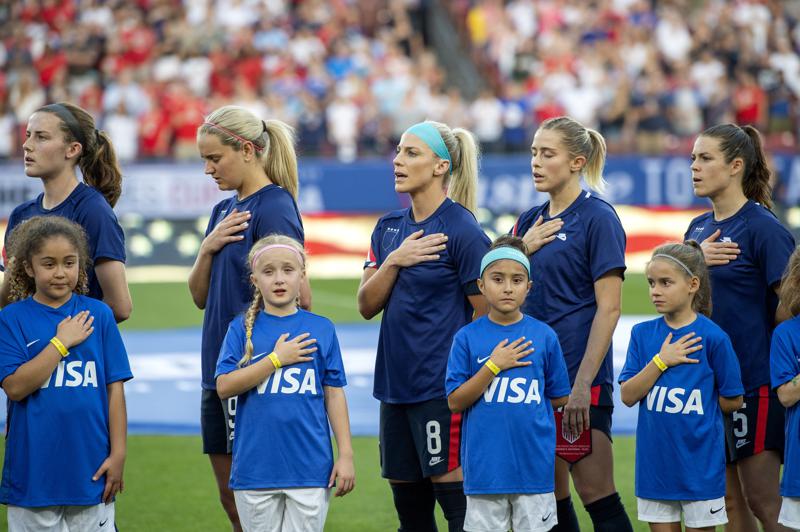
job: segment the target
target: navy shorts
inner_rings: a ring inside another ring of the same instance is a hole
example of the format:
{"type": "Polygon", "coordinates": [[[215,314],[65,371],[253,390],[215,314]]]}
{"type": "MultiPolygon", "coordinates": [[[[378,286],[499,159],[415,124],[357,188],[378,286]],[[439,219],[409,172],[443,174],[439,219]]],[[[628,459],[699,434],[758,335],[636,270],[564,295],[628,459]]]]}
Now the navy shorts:
{"type": "Polygon", "coordinates": [[[460,466],[460,454],[462,415],[451,413],[446,399],[435,399],[419,403],[407,404],[392,404],[381,402],[380,413],[379,441],[382,476],[387,479],[414,482],[433,476],[444,475],[460,466]]]}
{"type": "Polygon", "coordinates": [[[611,440],[612,436],[613,392],[613,388],[611,384],[604,384],[591,387],[590,420],[590,428],[598,430],[602,432],[611,440]]]}
{"type": "Polygon", "coordinates": [[[237,397],[233,397],[226,400],[221,400],[216,391],[203,389],[201,401],[201,430],[204,454],[231,454],[234,435],[236,404],[237,397]]]}
{"type": "Polygon", "coordinates": [[[727,458],[729,463],[755,455],[765,450],[773,450],[779,453],[782,461],[785,442],[784,424],[785,420],[785,409],[768,385],[763,385],[754,393],[745,395],[742,408],[724,417],[725,425],[727,458]]]}

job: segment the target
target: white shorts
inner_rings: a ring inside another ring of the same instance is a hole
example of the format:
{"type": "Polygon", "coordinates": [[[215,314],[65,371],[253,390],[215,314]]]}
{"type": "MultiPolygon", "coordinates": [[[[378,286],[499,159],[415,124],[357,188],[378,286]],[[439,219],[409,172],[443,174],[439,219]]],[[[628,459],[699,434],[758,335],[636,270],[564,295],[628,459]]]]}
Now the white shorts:
{"type": "Polygon", "coordinates": [[[102,503],[91,506],[56,506],[32,508],[9,505],[7,509],[8,532],[79,532],[90,531],[111,532],[115,531],[115,507],[113,502],[109,504],[102,503]]]}
{"type": "Polygon", "coordinates": [[[558,523],[555,497],[553,492],[542,494],[508,494],[486,495],[468,495],[464,530],[470,532],[495,532],[499,530],[507,531],[512,529],[516,532],[541,532],[548,531],[558,523]]]}
{"type": "Polygon", "coordinates": [[[329,504],[330,489],[324,488],[291,488],[289,489],[240,490],[234,490],[235,503],[243,530],[247,532],[322,532],[324,527],[329,504]]]}
{"type": "Polygon", "coordinates": [[[800,498],[788,497],[782,497],[782,503],[778,519],[778,523],[794,530],[800,530],[800,498]]]}
{"type": "Polygon", "coordinates": [[[721,525],[728,523],[724,497],[711,500],[691,501],[656,500],[637,497],[638,519],[645,522],[654,523],[664,523],[681,522],[681,512],[684,518],[684,522],[687,527],[697,528],[721,525]]]}

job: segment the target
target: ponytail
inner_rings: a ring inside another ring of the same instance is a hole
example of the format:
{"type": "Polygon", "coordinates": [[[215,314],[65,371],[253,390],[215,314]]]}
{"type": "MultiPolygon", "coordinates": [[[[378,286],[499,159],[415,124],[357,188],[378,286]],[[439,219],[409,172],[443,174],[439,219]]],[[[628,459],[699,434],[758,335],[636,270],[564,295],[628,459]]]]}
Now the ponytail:
{"type": "Polygon", "coordinates": [[[268,120],[263,123],[268,137],[268,145],[261,160],[266,174],[271,181],[286,190],[297,200],[299,186],[297,155],[294,147],[295,141],[295,135],[292,127],[279,120],[268,120]]]}
{"type": "Polygon", "coordinates": [[[459,128],[450,129],[446,124],[432,121],[426,121],[436,128],[443,140],[451,159],[451,172],[445,173],[444,185],[448,190],[448,196],[474,214],[477,209],[477,183],[479,167],[479,147],[472,133],[465,129],[459,128]]]}
{"type": "Polygon", "coordinates": [[[252,332],[255,320],[262,306],[262,296],[260,290],[256,287],[253,299],[245,314],[244,322],[246,337],[245,350],[243,356],[238,365],[242,367],[248,364],[251,360],[253,355],[254,347],[252,340],[252,332]]]}
{"type": "Polygon", "coordinates": [[[584,176],[586,184],[595,191],[602,192],[605,190],[606,182],[603,177],[603,172],[606,156],[606,143],[602,135],[598,132],[592,129],[587,128],[586,130],[589,136],[591,147],[584,169],[584,176]]]}
{"type": "Polygon", "coordinates": [[[545,120],[538,129],[547,130],[555,130],[561,133],[563,143],[571,157],[582,156],[587,160],[582,170],[585,182],[592,189],[602,194],[607,184],[603,177],[603,171],[607,152],[606,143],[602,135],[595,130],[587,128],[577,121],[567,116],[561,116],[545,120]]]}

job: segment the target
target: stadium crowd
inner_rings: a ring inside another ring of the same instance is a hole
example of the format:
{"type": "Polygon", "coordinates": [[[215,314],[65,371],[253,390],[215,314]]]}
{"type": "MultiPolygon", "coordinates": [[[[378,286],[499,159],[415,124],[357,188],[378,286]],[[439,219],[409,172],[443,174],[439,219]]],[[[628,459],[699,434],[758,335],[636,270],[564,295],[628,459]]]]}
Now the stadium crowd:
{"type": "Polygon", "coordinates": [[[205,112],[229,102],[242,105],[265,117],[278,118],[298,128],[301,153],[335,154],[347,161],[360,154],[390,152],[406,127],[426,118],[467,127],[475,131],[485,151],[525,151],[533,128],[547,118],[567,113],[604,134],[612,151],[687,151],[691,137],[708,125],[728,121],[756,126],[766,133],[772,149],[795,148],[798,130],[797,102],[800,95],[800,8],[777,0],[691,1],[597,0],[459,0],[446,3],[470,54],[489,83],[472,101],[448,83],[436,55],[426,44],[430,3],[423,0],[307,0],[300,2],[285,0],[25,0],[0,6],[0,158],[19,156],[25,124],[32,111],[49,101],[73,101],[93,113],[110,134],[122,160],[172,157],[179,159],[196,157],[195,132],[205,112]]]}

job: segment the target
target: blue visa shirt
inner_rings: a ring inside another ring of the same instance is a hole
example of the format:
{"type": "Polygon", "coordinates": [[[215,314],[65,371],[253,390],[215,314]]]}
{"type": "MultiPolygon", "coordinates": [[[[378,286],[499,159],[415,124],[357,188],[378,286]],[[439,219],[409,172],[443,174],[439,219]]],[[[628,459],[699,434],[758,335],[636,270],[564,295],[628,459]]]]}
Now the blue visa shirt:
{"type": "Polygon", "coordinates": [[[101,301],[89,297],[74,294],[69,301],[56,309],[37,302],[31,297],[12,304],[0,311],[0,382],[43,351],[56,333],[58,324],[65,318],[87,309],[94,318],[94,332],[85,340],[72,348],[43,386],[19,402],[8,400],[8,429],[0,495],[0,502],[21,507],[37,507],[71,505],[95,505],[101,503],[106,479],[91,480],[93,475],[110,453],[107,385],[132,378],[126,351],[111,309],[101,301]]]}
{"type": "Polygon", "coordinates": [[[521,360],[533,362],[529,366],[506,369],[494,378],[488,388],[474,404],[464,412],[462,446],[461,450],[464,475],[464,490],[467,495],[492,494],[529,494],[548,493],[554,490],[556,428],[550,399],[569,396],[570,385],[562,352],[555,332],[543,322],[529,316],[512,325],[499,325],[484,316],[462,328],[455,336],[447,367],[446,390],[448,396],[475,375],[485,364],[497,344],[505,338],[512,342],[524,335],[535,351],[521,360]]]}
{"type": "Polygon", "coordinates": [[[633,326],[625,365],[619,377],[620,384],[637,375],[659,351],[668,334],[673,333],[672,342],[691,332],[701,337],[703,349],[689,355],[700,363],[678,365],[665,370],[645,397],[640,401],[636,437],[635,489],[636,497],[665,500],[709,500],[725,496],[725,441],[722,412],[719,406],[719,397],[735,397],[743,394],[740,371],[728,335],[709,318],[698,314],[696,319],[689,325],[676,329],[669,327],[662,316],[633,326]]]}
{"type": "Polygon", "coordinates": [[[211,390],[216,389],[215,373],[221,346],[231,320],[238,314],[244,312],[251,303],[255,290],[249,279],[250,269],[247,259],[250,249],[259,239],[274,233],[286,235],[304,245],[304,232],[301,218],[296,204],[290,193],[276,185],[270,184],[239,202],[235,195],[217,204],[213,209],[205,235],[209,235],[219,223],[235,209],[239,212],[250,211],[251,215],[248,227],[237,235],[245,236],[242,240],[228,243],[213,257],[203,324],[201,353],[202,367],[202,388],[211,390]]]}
{"type": "MultiPolygon", "coordinates": [[[[771,384],[773,388],[777,388],[796,377],[800,372],[800,316],[784,322],[777,326],[772,337],[770,358],[771,384]]],[[[800,403],[797,403],[786,409],[784,464],[781,488],[781,495],[785,497],[800,497],[800,403]]]]}
{"type": "MultiPolygon", "coordinates": [[[[24,221],[36,216],[60,216],[75,222],[85,230],[88,241],[90,257],[95,265],[101,259],[125,262],[126,258],[125,243],[123,231],[111,206],[99,191],[83,183],[79,183],[67,198],[52,209],[44,209],[43,204],[44,192],[35,199],[25,202],[15,208],[10,215],[5,235],[5,244],[7,249],[8,238],[13,230],[24,221]]],[[[99,300],[103,300],[103,293],[96,276],[94,267],[87,269],[89,285],[89,296],[99,300]]]]}
{"type": "MultiPolygon", "coordinates": [[[[314,360],[279,368],[258,386],[238,396],[230,487],[235,490],[317,487],[327,487],[333,464],[331,441],[323,387],[345,387],[346,380],[338,341],[333,323],[326,318],[300,309],[293,315],[280,317],[259,312],[253,326],[254,363],[271,353],[281,334],[289,333],[289,339],[303,333],[310,333],[310,338],[315,338],[318,350],[310,355],[314,360]]],[[[245,349],[244,316],[239,316],[231,323],[223,344],[217,369],[217,376],[236,371],[245,349]]]]}
{"type": "Polygon", "coordinates": [[[392,251],[397,249],[408,236],[422,228],[423,236],[438,233],[447,235],[446,249],[438,254],[441,258],[400,269],[382,316],[376,362],[374,389],[374,397],[386,403],[405,404],[445,398],[444,382],[447,360],[454,334],[472,320],[473,309],[467,295],[479,294],[476,283],[480,272],[480,262],[491,243],[470,211],[447,197],[431,216],[420,222],[414,221],[411,208],[392,212],[380,218],[373,232],[365,268],[379,268],[392,251]]]}
{"type": "Polygon", "coordinates": [[[730,337],[740,363],[745,391],[749,394],[770,382],[769,358],[770,340],[774,325],[778,298],[772,286],[780,281],[795,245],[792,235],[780,223],[773,213],[758,203],[749,200],[736,214],[724,220],[714,221],[713,212],[705,213],[692,221],[685,235],[685,240],[694,240],[700,243],[717,230],[721,230],[719,241],[736,242],[742,253],[729,264],[709,267],[712,290],[712,318],[730,337]]]}
{"type": "MultiPolygon", "coordinates": [[[[584,356],[591,326],[597,310],[594,283],[611,270],[625,270],[625,258],[626,236],[618,216],[611,205],[588,192],[583,193],[566,209],[555,217],[549,216],[549,201],[522,214],[511,231],[513,235],[522,237],[541,215],[545,222],[560,217],[564,224],[555,239],[530,256],[533,286],[522,308],[523,312],[543,321],[553,328],[557,334],[564,354],[571,383],[573,384],[584,356]]],[[[613,380],[613,346],[610,345],[592,385],[611,384],[613,380]]]]}

